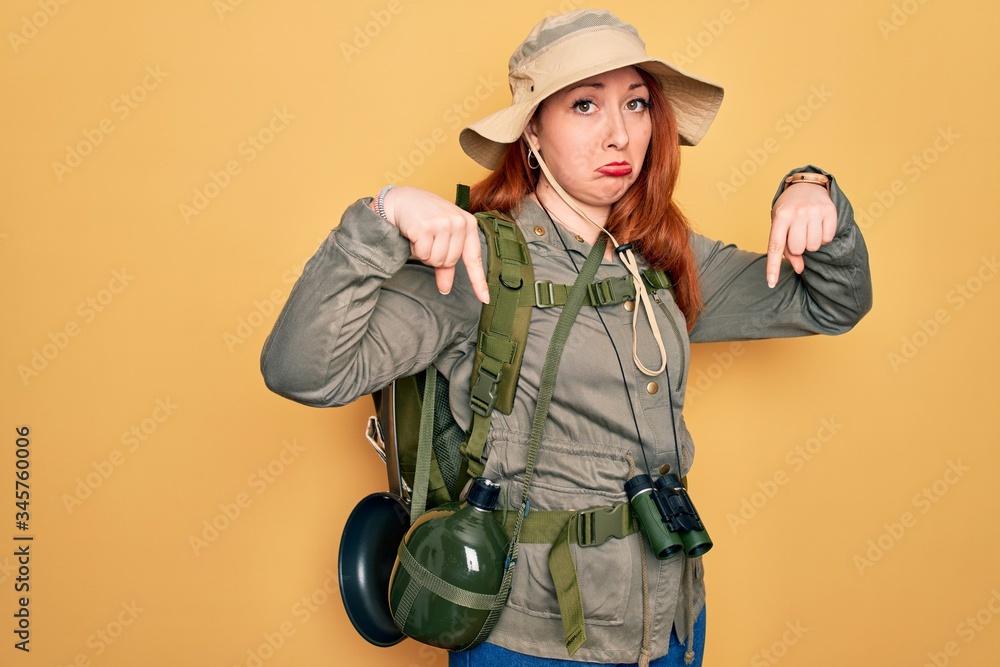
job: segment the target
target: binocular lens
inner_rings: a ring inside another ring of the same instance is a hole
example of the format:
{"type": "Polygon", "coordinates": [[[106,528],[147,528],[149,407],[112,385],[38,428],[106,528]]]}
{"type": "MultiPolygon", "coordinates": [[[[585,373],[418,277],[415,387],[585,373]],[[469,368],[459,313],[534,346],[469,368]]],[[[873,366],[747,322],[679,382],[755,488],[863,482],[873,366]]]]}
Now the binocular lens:
{"type": "Polygon", "coordinates": [[[712,548],[713,544],[700,519],[699,515],[682,484],[675,474],[669,472],[657,479],[655,485],[656,491],[664,502],[660,504],[663,519],[670,531],[679,534],[684,550],[688,557],[698,557],[712,548]]]}
{"type": "Polygon", "coordinates": [[[700,556],[712,548],[713,544],[706,530],[681,533],[681,538],[684,550],[688,557],[695,557],[700,556]]]}

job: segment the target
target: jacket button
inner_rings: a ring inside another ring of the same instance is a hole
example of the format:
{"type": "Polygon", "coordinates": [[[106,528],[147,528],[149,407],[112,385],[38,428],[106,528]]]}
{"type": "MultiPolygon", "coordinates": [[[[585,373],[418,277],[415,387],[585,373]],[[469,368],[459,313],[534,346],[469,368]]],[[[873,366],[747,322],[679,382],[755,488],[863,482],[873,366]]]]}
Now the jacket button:
{"type": "Polygon", "coordinates": [[[648,383],[646,387],[647,392],[652,395],[657,393],[659,389],[659,386],[657,382],[653,381],[648,383]]]}
{"type": "Polygon", "coordinates": [[[545,232],[544,228],[540,226],[536,226],[533,231],[535,235],[540,237],[544,235],[546,233],[545,232]]]}
{"type": "Polygon", "coordinates": [[[635,303],[633,299],[628,299],[624,301],[623,305],[626,311],[630,312],[634,311],[635,307],[635,303]]]}
{"type": "Polygon", "coordinates": [[[576,233],[575,238],[578,242],[583,243],[585,240],[581,235],[577,234],[576,233]]]}

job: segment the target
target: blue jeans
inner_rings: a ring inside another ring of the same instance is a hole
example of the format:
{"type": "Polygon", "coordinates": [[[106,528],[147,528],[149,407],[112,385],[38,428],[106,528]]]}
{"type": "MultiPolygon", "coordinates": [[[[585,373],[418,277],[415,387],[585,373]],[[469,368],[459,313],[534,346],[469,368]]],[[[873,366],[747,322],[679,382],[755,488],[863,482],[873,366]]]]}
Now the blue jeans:
{"type": "MultiPolygon", "coordinates": [[[[602,664],[558,659],[540,658],[514,652],[489,643],[485,643],[469,651],[449,654],[449,667],[580,667],[584,665],[597,665],[602,664]]],[[[650,662],[650,667],[688,667],[684,662],[685,645],[681,644],[672,629],[668,653],[650,662]]],[[[706,615],[704,608],[695,623],[693,648],[695,652],[695,659],[690,667],[701,667],[705,640],[706,615]]],[[[637,663],[619,664],[617,667],[635,667],[637,663]]]]}

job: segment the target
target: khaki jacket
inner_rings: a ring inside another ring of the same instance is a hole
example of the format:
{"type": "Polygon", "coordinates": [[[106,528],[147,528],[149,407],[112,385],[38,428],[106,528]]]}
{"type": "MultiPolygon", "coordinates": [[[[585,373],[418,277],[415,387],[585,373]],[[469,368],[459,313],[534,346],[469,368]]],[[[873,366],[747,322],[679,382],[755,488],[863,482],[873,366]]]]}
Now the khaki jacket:
{"type": "MultiPolygon", "coordinates": [[[[655,475],[662,463],[677,469],[677,450],[686,475],[695,451],[682,414],[691,343],[841,333],[853,327],[872,305],[867,251],[849,203],[834,180],[831,192],[839,214],[836,238],[816,252],[806,252],[804,273],[797,276],[785,262],[776,288],[767,289],[764,273],[765,257],[693,234],[691,241],[698,266],[705,308],[691,334],[667,290],[659,290],[654,310],[667,352],[667,369],[657,377],[645,377],[632,361],[632,312],[621,305],[582,308],[567,341],[530,491],[531,508],[545,510],[581,509],[623,501],[628,469],[626,454],[655,475]]],[[[361,201],[355,202],[306,266],[265,345],[261,363],[267,386],[281,395],[312,406],[341,406],[433,363],[450,379],[452,412],[463,428],[470,423],[469,390],[480,309],[461,263],[451,295],[438,294],[431,268],[407,263],[409,242],[361,201]]],[[[705,605],[700,559],[657,561],[639,533],[592,547],[573,546],[589,637],[573,660],[616,663],[636,661],[642,638],[643,615],[640,549],[647,551],[654,659],[667,651],[672,625],[683,641],[687,625],[682,568],[695,566],[694,615],[705,605]]],[[[523,544],[508,603],[489,641],[522,653],[566,659],[563,628],[547,563],[548,544],[523,544]]],[[[561,308],[534,309],[512,414],[495,413],[486,447],[486,476],[504,485],[513,506],[518,500],[542,365],[561,308]]],[[[517,218],[530,249],[536,279],[571,285],[591,246],[559,228],[528,198],[517,218]]],[[[639,356],[648,367],[656,367],[659,358],[643,313],[637,328],[639,356]]],[[[605,261],[598,270],[597,280],[626,274],[623,265],[605,261]]],[[[691,492],[696,505],[703,490],[695,485],[691,492]]]]}

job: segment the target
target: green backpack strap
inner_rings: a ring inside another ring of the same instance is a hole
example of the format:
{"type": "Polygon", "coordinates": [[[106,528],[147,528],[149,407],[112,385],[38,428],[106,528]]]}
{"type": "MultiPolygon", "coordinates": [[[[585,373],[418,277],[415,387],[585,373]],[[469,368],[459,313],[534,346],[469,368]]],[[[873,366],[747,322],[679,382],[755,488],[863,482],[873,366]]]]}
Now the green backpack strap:
{"type": "Polygon", "coordinates": [[[455,202],[457,206],[466,211],[468,211],[470,207],[471,192],[469,186],[464,184],[458,184],[456,190],[456,198],[455,202]]]}
{"type": "MultiPolygon", "coordinates": [[[[376,399],[376,411],[379,419],[384,425],[389,419],[401,428],[393,428],[394,446],[398,458],[399,472],[405,484],[409,483],[410,487],[400,489],[402,496],[411,503],[421,484],[417,477],[418,459],[421,455],[420,436],[422,431],[404,426],[420,424],[420,429],[432,429],[438,436],[433,412],[428,416],[427,408],[433,408],[447,390],[440,385],[448,383],[431,365],[424,373],[397,378],[392,385],[380,391],[392,395],[392,404],[382,403],[380,399],[376,399]],[[431,389],[436,389],[437,396],[427,393],[427,382],[433,383],[431,389]],[[437,387],[428,377],[434,373],[437,387]]],[[[437,444],[435,441],[429,448],[429,468],[423,485],[426,492],[426,507],[435,507],[451,500],[450,490],[439,466],[437,444]]],[[[457,450],[457,443],[452,445],[457,450]]]]}
{"type": "MultiPolygon", "coordinates": [[[[490,291],[490,302],[482,307],[471,385],[472,424],[459,449],[461,459],[453,496],[449,497],[449,485],[444,481],[436,452],[431,453],[431,440],[437,446],[432,403],[442,399],[435,396],[435,385],[448,384],[432,366],[427,369],[424,390],[421,394],[411,389],[407,396],[423,395],[421,402],[409,405],[412,412],[405,423],[420,424],[421,442],[410,445],[404,451],[416,454],[404,464],[404,471],[414,482],[412,520],[424,510],[423,493],[427,488],[426,507],[432,507],[458,496],[470,478],[481,475],[484,467],[483,452],[493,410],[498,409],[507,414],[511,413],[534,301],[532,297],[533,275],[527,244],[516,222],[497,212],[476,213],[477,221],[486,238],[487,255],[484,259],[490,291]]],[[[457,185],[456,204],[465,210],[469,208],[470,192],[467,185],[457,185]]]]}
{"type": "Polygon", "coordinates": [[[411,501],[410,516],[411,526],[425,512],[427,504],[429,481],[430,483],[433,450],[434,415],[437,380],[438,375],[435,367],[432,365],[427,368],[421,411],[417,453],[414,475],[413,493],[411,501]]]}
{"type": "Polygon", "coordinates": [[[459,479],[459,490],[471,478],[481,475],[484,468],[483,452],[493,410],[498,409],[507,415],[511,412],[530,322],[534,299],[524,295],[533,296],[533,272],[526,242],[516,222],[497,212],[475,214],[486,239],[487,256],[485,260],[491,301],[482,307],[471,385],[471,403],[473,417],[468,439],[462,448],[463,464],[459,479]]]}

